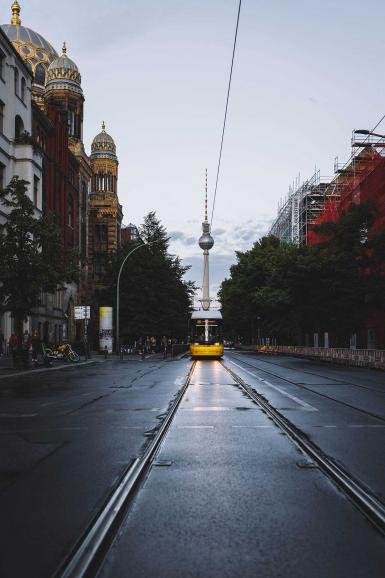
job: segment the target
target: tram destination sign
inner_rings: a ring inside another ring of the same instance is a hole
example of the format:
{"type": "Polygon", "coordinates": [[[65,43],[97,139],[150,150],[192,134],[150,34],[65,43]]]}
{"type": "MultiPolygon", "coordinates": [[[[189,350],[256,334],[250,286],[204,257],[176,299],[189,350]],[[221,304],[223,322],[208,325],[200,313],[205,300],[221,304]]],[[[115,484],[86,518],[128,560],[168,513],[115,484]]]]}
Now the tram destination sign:
{"type": "Polygon", "coordinates": [[[91,319],[90,318],[90,306],[75,306],[74,311],[75,316],[75,320],[91,319]]]}

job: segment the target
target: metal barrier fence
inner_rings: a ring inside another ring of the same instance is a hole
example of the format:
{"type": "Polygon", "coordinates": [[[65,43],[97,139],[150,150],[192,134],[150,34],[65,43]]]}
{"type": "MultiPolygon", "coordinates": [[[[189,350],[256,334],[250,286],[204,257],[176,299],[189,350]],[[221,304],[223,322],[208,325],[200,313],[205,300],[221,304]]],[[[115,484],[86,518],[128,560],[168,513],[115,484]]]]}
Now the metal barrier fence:
{"type": "Polygon", "coordinates": [[[363,349],[307,347],[305,346],[252,346],[249,349],[262,353],[271,354],[286,354],[290,355],[308,357],[325,361],[361,367],[385,369],[385,350],[363,349]]]}
{"type": "MultiPolygon", "coordinates": [[[[119,354],[121,361],[126,356],[135,354],[144,357],[145,353],[144,350],[133,347],[135,346],[121,344],[119,354]]],[[[173,344],[167,348],[167,356],[170,356],[170,358],[174,358],[181,354],[186,353],[189,349],[189,344],[173,344]]],[[[157,353],[163,353],[163,351],[157,350],[157,353]]]]}

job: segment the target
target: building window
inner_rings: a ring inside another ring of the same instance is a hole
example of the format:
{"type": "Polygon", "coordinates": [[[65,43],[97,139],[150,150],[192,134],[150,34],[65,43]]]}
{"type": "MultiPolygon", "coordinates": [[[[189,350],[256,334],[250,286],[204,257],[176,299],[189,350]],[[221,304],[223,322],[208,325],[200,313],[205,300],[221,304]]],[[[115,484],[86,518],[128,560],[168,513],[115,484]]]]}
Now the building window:
{"type": "Polygon", "coordinates": [[[106,272],[106,262],[105,257],[101,256],[100,256],[94,259],[94,277],[97,279],[101,279],[105,276],[106,272]]]}
{"type": "Polygon", "coordinates": [[[107,225],[95,225],[94,248],[94,253],[103,253],[107,252],[108,246],[108,229],[107,225]]]}
{"type": "Polygon", "coordinates": [[[68,132],[69,136],[76,136],[75,133],[75,111],[71,109],[68,112],[68,132]]]}
{"type": "Polygon", "coordinates": [[[21,99],[24,103],[25,102],[26,90],[26,81],[24,77],[22,77],[21,82],[21,99]]]}
{"type": "Polygon", "coordinates": [[[1,190],[4,188],[5,184],[4,182],[5,178],[5,165],[1,163],[0,164],[0,188],[1,190]]]}
{"type": "Polygon", "coordinates": [[[68,211],[67,222],[68,226],[72,228],[73,226],[73,205],[72,201],[69,201],[68,207],[68,211]]]}
{"type": "Polygon", "coordinates": [[[34,204],[37,208],[38,206],[39,188],[39,183],[40,179],[35,175],[34,176],[34,188],[33,192],[34,200],[34,204]]]}
{"type": "Polygon", "coordinates": [[[4,81],[4,72],[6,60],[6,56],[4,52],[0,49],[0,76],[4,81]]]}
{"type": "Polygon", "coordinates": [[[23,135],[24,131],[24,124],[22,118],[18,115],[16,115],[15,120],[15,139],[17,139],[21,137],[23,135]]]}
{"type": "Polygon", "coordinates": [[[17,69],[15,67],[14,69],[14,86],[15,94],[18,95],[19,93],[19,73],[17,69]]]}
{"type": "Polygon", "coordinates": [[[39,85],[44,87],[45,85],[45,81],[46,75],[44,67],[40,64],[38,64],[35,69],[35,74],[34,79],[35,83],[39,85]]]}
{"type": "Polygon", "coordinates": [[[3,102],[1,100],[0,102],[0,132],[3,133],[4,129],[4,108],[5,106],[3,102]]]}

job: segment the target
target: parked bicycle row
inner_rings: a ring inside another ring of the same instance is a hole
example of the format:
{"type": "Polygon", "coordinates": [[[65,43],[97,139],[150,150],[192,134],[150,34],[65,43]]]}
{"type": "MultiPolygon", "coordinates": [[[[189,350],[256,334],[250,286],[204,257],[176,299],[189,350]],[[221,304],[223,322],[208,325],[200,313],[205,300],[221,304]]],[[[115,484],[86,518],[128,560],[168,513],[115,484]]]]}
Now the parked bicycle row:
{"type": "Polygon", "coordinates": [[[69,361],[75,363],[79,361],[80,357],[78,352],[74,350],[70,343],[65,343],[54,345],[42,342],[37,331],[34,331],[31,336],[26,329],[21,338],[12,332],[8,344],[8,352],[12,357],[13,367],[28,367],[31,363],[34,368],[40,365],[47,367],[51,366],[56,361],[69,361]]]}

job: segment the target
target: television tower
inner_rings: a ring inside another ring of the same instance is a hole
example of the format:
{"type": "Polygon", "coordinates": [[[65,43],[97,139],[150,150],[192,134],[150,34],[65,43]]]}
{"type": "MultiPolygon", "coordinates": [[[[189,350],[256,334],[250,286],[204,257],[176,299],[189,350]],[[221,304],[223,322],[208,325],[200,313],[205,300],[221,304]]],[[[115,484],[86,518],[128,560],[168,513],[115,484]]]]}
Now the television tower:
{"type": "Polygon", "coordinates": [[[214,246],[214,240],[210,233],[211,226],[208,220],[207,205],[207,170],[206,168],[205,191],[205,219],[202,225],[202,234],[199,240],[199,247],[203,250],[204,260],[203,280],[202,291],[202,304],[203,310],[207,311],[210,307],[209,284],[209,250],[214,246]]]}

